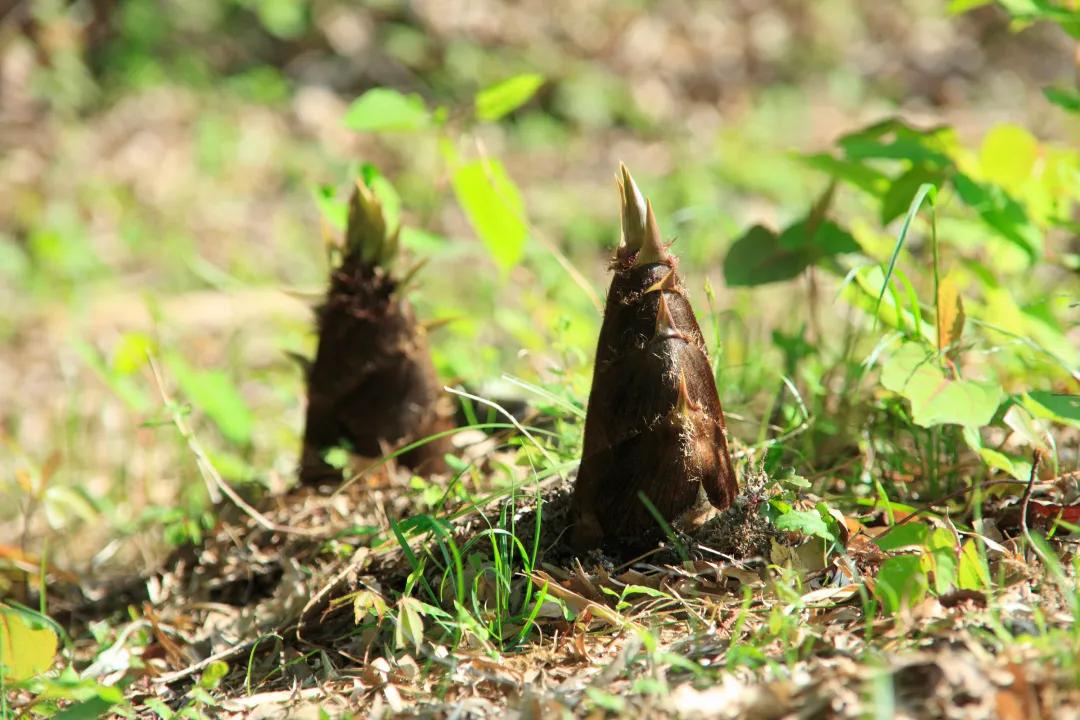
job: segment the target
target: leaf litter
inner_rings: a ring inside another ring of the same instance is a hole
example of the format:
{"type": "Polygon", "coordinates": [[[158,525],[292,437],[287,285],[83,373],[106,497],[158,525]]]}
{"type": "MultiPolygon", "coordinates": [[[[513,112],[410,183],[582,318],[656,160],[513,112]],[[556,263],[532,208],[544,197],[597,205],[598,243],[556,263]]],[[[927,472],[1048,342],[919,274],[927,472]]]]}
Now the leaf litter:
{"type": "MultiPolygon", "coordinates": [[[[270,530],[244,512],[228,512],[202,546],[178,549],[160,571],[127,588],[101,588],[95,602],[51,601],[66,626],[121,616],[132,606],[151,639],[141,648],[129,642],[127,664],[140,657],[146,674],[128,689],[134,703],[156,696],[177,708],[212,663],[223,660],[230,668],[216,690],[224,699],[216,710],[226,717],[283,717],[336,708],[378,717],[533,717],[552,714],[644,714],[651,717],[854,718],[888,707],[891,717],[994,718],[1074,717],[1080,698],[1050,649],[1034,641],[1043,626],[1071,629],[1073,599],[1061,591],[1017,534],[997,529],[989,503],[980,531],[959,532],[947,516],[913,516],[927,527],[984,543],[989,574],[1002,580],[994,592],[958,587],[939,594],[910,595],[895,613],[867,613],[867,600],[880,596],[880,569],[892,559],[913,556],[918,544],[883,543],[905,525],[885,533],[881,509],[862,514],[832,554],[820,538],[778,531],[762,519],[765,477],[747,482],[735,504],[691,535],[674,536],[630,560],[599,550],[577,554],[561,532],[571,511],[569,478],[550,485],[538,496],[526,492],[462,514],[441,527],[460,549],[473,541],[474,557],[492,556],[476,539],[511,516],[517,537],[533,538],[539,506],[542,520],[532,572],[515,572],[509,585],[519,598],[530,583],[535,593],[531,630],[516,644],[458,625],[433,622],[435,607],[419,590],[421,574],[434,588],[444,584],[445,573],[433,563],[417,575],[415,558],[440,556],[439,532],[417,533],[406,552],[389,527],[423,511],[407,488],[410,474],[388,463],[331,496],[302,489],[263,501],[259,511],[277,527],[290,526],[303,534],[270,530]]],[[[480,571],[470,576],[478,598],[492,598],[480,571]]],[[[444,613],[453,613],[453,592],[440,596],[444,613]]],[[[1055,543],[1060,556],[1076,549],[1067,540],[1055,543]]],[[[130,671],[120,656],[114,674],[130,671]]],[[[122,621],[115,646],[124,644],[122,621]]],[[[1072,566],[1061,569],[1075,583],[1072,566]]],[[[522,629],[503,628],[509,638],[522,629]]]]}

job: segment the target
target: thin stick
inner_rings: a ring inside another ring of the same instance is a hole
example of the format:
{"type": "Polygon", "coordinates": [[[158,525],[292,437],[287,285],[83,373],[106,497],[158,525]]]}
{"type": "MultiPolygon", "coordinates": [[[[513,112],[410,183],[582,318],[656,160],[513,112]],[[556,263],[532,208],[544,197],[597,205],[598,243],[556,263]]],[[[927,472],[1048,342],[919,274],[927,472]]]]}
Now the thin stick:
{"type": "Polygon", "coordinates": [[[173,423],[195,458],[197,465],[210,493],[211,499],[214,504],[220,503],[222,493],[261,527],[269,531],[313,537],[325,536],[325,532],[293,527],[276,523],[267,518],[250,505],[224,480],[216,469],[167,391],[162,375],[152,355],[148,352],[147,356],[162,400],[171,413],[173,423]]]}
{"type": "Polygon", "coordinates": [[[1040,449],[1036,448],[1033,453],[1033,460],[1028,482],[1021,500],[1021,527],[1025,538],[1029,544],[1032,544],[1028,523],[1028,511],[1030,502],[1037,473],[1043,457],[1043,453],[1040,449]]]}
{"type": "MultiPolygon", "coordinates": [[[[934,506],[939,505],[951,500],[964,496],[974,489],[974,487],[963,488],[931,502],[929,502],[916,509],[899,521],[890,526],[886,531],[875,537],[875,539],[879,539],[887,535],[895,529],[923,514],[930,511],[934,506]]],[[[1014,485],[1021,484],[1021,481],[1015,480],[998,480],[985,483],[979,486],[983,489],[999,485],[1014,485]]],[[[1030,479],[1025,496],[1030,497],[1032,487],[1030,479]]]]}

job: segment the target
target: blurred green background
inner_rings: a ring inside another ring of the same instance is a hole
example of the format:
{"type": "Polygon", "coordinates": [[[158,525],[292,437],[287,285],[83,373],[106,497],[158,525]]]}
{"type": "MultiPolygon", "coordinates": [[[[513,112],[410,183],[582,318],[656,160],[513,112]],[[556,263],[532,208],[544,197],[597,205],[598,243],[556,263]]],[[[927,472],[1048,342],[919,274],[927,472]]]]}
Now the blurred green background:
{"type": "MultiPolygon", "coordinates": [[[[849,0],[737,2],[574,0],[365,2],[277,0],[28,0],[9,3],[0,22],[0,492],[0,545],[49,554],[58,567],[107,574],[155,559],[171,541],[197,537],[211,522],[204,485],[146,361],[148,351],[225,478],[279,492],[293,482],[303,414],[302,375],[287,353],[312,354],[311,308],[325,287],[327,233],[333,234],[334,203],[366,164],[376,167],[399,197],[406,251],[427,261],[412,297],[424,321],[451,321],[431,333],[437,368],[444,380],[495,395],[520,393],[504,373],[553,387],[582,405],[586,399],[608,256],[618,237],[614,170],[624,160],[655,204],[711,343],[731,432],[748,446],[797,421],[801,404],[818,420],[813,431],[788,448],[787,463],[822,473],[874,426],[851,406],[888,409],[889,393],[861,381],[861,366],[889,329],[889,318],[843,293],[860,284],[849,273],[887,260],[918,182],[941,180],[914,155],[898,155],[879,192],[858,192],[859,163],[830,162],[838,138],[894,114],[922,130],[945,124],[948,165],[1019,199],[1023,223],[986,198],[943,196],[937,221],[971,316],[992,319],[1025,343],[979,336],[967,366],[1008,393],[1076,389],[1078,139],[1080,124],[1066,106],[1077,83],[1075,25],[1018,20],[1014,3],[849,0]],[[735,288],[723,265],[733,242],[755,223],[779,229],[804,216],[831,180],[841,182],[831,212],[860,248],[844,262],[817,257],[784,281],[735,288]],[[462,209],[454,169],[481,157],[501,164],[528,223],[501,225],[488,237],[462,209]],[[473,111],[477,92],[523,74],[543,82],[526,103],[497,119],[473,111]],[[399,125],[378,127],[352,103],[376,87],[398,92],[399,125]],[[787,375],[802,394],[777,399],[787,375]],[[1046,88],[1065,88],[1056,104],[1046,88]]],[[[913,240],[898,264],[923,302],[934,306],[927,242],[913,240]]],[[[857,483],[863,464],[829,474],[857,483]]]]}

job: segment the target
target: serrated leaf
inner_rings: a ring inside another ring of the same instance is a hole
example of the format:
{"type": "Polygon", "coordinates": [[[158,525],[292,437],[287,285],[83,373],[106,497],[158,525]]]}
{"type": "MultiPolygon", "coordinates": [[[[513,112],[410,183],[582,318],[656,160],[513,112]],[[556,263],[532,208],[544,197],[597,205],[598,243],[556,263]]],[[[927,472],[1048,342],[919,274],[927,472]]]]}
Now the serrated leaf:
{"type": "Polygon", "coordinates": [[[479,92],[475,99],[475,111],[478,119],[485,121],[491,121],[496,120],[512,112],[530,100],[543,84],[545,79],[542,75],[534,73],[516,75],[479,92]]]}
{"type": "Polygon", "coordinates": [[[938,349],[943,353],[949,348],[957,344],[961,338],[965,320],[963,306],[954,273],[950,273],[939,281],[937,293],[936,314],[938,349]]]}
{"type": "Polygon", "coordinates": [[[0,662],[4,667],[3,673],[6,682],[22,682],[43,673],[51,667],[58,648],[58,638],[55,631],[45,621],[36,619],[37,613],[7,606],[0,606],[0,662]]]}
{"type": "Polygon", "coordinates": [[[490,159],[482,159],[460,165],[453,170],[452,183],[456,197],[474,230],[504,273],[518,263],[523,255],[528,229],[525,220],[525,207],[520,192],[499,161],[490,159]]]}
{"type": "Polygon", "coordinates": [[[995,383],[966,380],[954,380],[946,377],[937,364],[935,355],[919,343],[909,342],[901,346],[883,365],[881,379],[883,387],[904,396],[911,404],[913,421],[919,426],[928,427],[945,424],[955,424],[978,427],[989,423],[1003,399],[1003,390],[995,383]]]}
{"type": "Polygon", "coordinates": [[[380,594],[365,589],[357,592],[354,597],[353,601],[354,615],[354,623],[359,625],[369,613],[374,615],[381,623],[387,609],[387,604],[380,594]]]}
{"type": "Polygon", "coordinates": [[[431,115],[420,96],[415,94],[407,95],[388,88],[373,88],[363,94],[351,103],[342,122],[349,129],[362,132],[413,131],[428,127],[431,123],[431,115]]]}
{"type": "Polygon", "coordinates": [[[797,532],[831,541],[837,541],[836,537],[817,510],[801,511],[793,510],[778,517],[774,523],[776,529],[786,532],[797,532]]]}

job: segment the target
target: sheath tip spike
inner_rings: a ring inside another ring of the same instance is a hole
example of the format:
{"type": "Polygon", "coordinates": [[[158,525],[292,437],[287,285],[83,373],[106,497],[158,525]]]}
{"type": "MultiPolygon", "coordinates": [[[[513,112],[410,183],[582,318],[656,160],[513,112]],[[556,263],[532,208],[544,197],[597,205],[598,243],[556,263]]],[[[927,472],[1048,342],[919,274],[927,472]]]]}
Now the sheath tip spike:
{"type": "Polygon", "coordinates": [[[679,379],[678,398],[676,404],[677,411],[680,415],[687,416],[700,408],[690,397],[684,373],[680,372],[679,379]]]}
{"type": "Polygon", "coordinates": [[[637,252],[642,246],[646,232],[646,203],[640,191],[625,165],[620,162],[619,173],[616,178],[617,186],[619,191],[622,214],[622,240],[620,244],[620,254],[626,256],[637,252]]]}
{"type": "Polygon", "coordinates": [[[677,328],[668,303],[664,294],[661,293],[658,304],[654,338],[663,339],[681,338],[685,340],[683,333],[677,328]]]}
{"type": "Polygon", "coordinates": [[[650,264],[661,263],[671,265],[671,259],[663,243],[658,224],[650,201],[646,201],[646,214],[644,238],[634,262],[634,267],[650,264]]]}
{"type": "Polygon", "coordinates": [[[676,274],[674,268],[661,279],[645,290],[646,294],[654,292],[677,292],[676,279],[676,274]]]}

